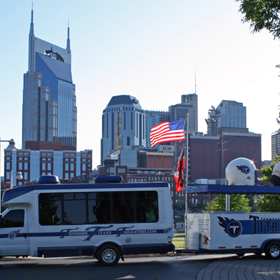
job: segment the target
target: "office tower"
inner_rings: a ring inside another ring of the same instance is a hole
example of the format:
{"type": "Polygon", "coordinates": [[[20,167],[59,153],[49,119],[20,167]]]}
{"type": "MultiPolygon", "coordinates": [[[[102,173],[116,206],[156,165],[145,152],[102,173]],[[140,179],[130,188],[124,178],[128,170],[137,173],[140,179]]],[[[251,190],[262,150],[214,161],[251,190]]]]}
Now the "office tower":
{"type": "Polygon", "coordinates": [[[198,96],[195,92],[194,94],[189,94],[181,95],[181,104],[187,106],[187,113],[189,113],[189,133],[193,133],[198,132],[198,96]]]}
{"type": "Polygon", "coordinates": [[[276,119],[278,126],[278,130],[274,131],[271,135],[271,158],[273,161],[276,155],[280,156],[280,106],[278,106],[279,115],[278,116],[276,119]]]}
{"type": "Polygon", "coordinates": [[[22,147],[25,148],[26,141],[49,141],[62,142],[66,146],[76,146],[77,142],[77,113],[75,87],[72,80],[71,65],[70,30],[68,26],[66,49],[60,47],[35,37],[34,31],[33,10],[31,12],[31,20],[29,38],[29,47],[28,70],[24,75],[22,131],[22,147]]]}
{"type": "Polygon", "coordinates": [[[280,155],[280,131],[278,128],[278,130],[272,133],[271,138],[271,158],[273,161],[276,155],[280,155]]]}
{"type": "MultiPolygon", "coordinates": [[[[181,95],[181,103],[174,105],[169,106],[170,120],[171,121],[180,120],[178,119],[186,118],[188,113],[188,133],[190,134],[194,134],[199,131],[198,130],[198,97],[196,93],[192,94],[181,95]]],[[[185,141],[181,141],[179,142],[172,142],[172,145],[174,145],[174,165],[176,165],[179,156],[182,150],[182,149],[186,142],[185,141]]],[[[186,123],[185,125],[185,130],[186,128],[186,123]]]]}
{"type": "Polygon", "coordinates": [[[115,151],[126,150],[131,150],[133,146],[146,147],[147,140],[146,129],[146,117],[145,112],[142,108],[138,101],[135,97],[127,95],[122,95],[118,96],[113,96],[107,106],[103,111],[102,118],[102,128],[101,151],[101,164],[102,166],[105,159],[108,154],[115,151]]]}
{"type": "Polygon", "coordinates": [[[211,136],[215,136],[223,132],[242,133],[248,133],[248,129],[246,126],[246,108],[242,103],[234,101],[228,100],[222,100],[216,109],[213,104],[208,111],[208,119],[206,119],[207,127],[207,135],[211,136]]]}
{"type": "Polygon", "coordinates": [[[170,121],[170,113],[166,111],[153,111],[147,110],[145,111],[146,117],[146,125],[147,143],[147,147],[150,148],[151,148],[150,138],[150,134],[152,127],[162,122],[170,121]]]}

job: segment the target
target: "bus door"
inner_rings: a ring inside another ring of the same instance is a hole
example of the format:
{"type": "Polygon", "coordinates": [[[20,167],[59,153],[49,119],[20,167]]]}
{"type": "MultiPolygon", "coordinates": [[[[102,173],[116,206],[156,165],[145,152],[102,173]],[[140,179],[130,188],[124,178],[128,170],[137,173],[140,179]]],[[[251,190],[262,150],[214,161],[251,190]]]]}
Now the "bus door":
{"type": "Polygon", "coordinates": [[[29,255],[29,250],[27,234],[27,208],[23,209],[12,209],[7,211],[3,213],[1,220],[0,235],[0,256],[16,256],[29,255]]]}

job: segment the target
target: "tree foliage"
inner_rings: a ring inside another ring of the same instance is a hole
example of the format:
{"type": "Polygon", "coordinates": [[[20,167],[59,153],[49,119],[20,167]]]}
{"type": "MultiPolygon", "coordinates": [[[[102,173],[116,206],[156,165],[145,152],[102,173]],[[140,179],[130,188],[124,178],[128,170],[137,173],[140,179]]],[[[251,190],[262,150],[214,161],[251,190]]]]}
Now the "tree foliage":
{"type": "Polygon", "coordinates": [[[275,165],[276,163],[280,162],[280,156],[276,155],[274,159],[270,165],[268,166],[263,166],[259,171],[262,173],[263,177],[259,180],[269,182],[275,165]]]}
{"type": "MultiPolygon", "coordinates": [[[[265,195],[264,195],[258,200],[256,202],[257,207],[260,212],[280,212],[280,195],[273,195],[267,194],[265,195]]],[[[273,171],[274,167],[277,162],[280,162],[280,156],[276,155],[274,159],[271,164],[267,167],[267,166],[262,167],[260,171],[263,175],[263,176],[260,181],[269,181],[273,171]]]]}
{"type": "Polygon", "coordinates": [[[275,38],[280,38],[280,20],[279,16],[280,10],[280,0],[235,0],[240,3],[239,11],[244,15],[243,22],[248,22],[253,30],[253,32],[258,32],[263,29],[267,29],[275,38]]]}
{"type": "MultiPolygon", "coordinates": [[[[252,209],[251,208],[249,205],[249,198],[248,198],[244,195],[237,194],[235,195],[231,195],[230,198],[230,210],[233,211],[244,211],[248,212],[252,209]]],[[[219,195],[217,195],[210,203],[210,210],[213,211],[225,211],[225,195],[221,194],[219,195]]],[[[209,208],[209,204],[208,202],[207,209],[208,210],[209,208]]]]}

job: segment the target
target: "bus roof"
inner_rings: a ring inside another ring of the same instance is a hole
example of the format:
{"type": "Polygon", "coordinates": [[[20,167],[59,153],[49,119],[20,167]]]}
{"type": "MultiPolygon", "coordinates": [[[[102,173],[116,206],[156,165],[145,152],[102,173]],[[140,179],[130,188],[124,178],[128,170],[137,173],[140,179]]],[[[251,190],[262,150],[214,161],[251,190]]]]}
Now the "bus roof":
{"type": "Polygon", "coordinates": [[[65,191],[83,191],[87,192],[97,190],[103,190],[110,189],[111,192],[113,188],[114,189],[124,189],[131,190],[147,188],[165,188],[170,186],[167,182],[149,182],[145,183],[120,183],[88,184],[84,183],[74,184],[41,184],[27,185],[15,187],[4,192],[2,202],[4,203],[9,201],[15,198],[33,191],[42,191],[49,190],[50,192],[65,191]]]}

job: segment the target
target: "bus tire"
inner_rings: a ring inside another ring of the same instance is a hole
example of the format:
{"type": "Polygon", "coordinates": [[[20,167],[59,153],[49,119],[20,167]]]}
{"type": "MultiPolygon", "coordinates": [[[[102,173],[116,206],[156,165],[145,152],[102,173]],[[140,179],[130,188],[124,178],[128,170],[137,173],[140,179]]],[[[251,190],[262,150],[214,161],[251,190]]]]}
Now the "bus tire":
{"type": "Polygon", "coordinates": [[[266,246],[265,251],[266,257],[268,257],[270,259],[278,259],[280,256],[280,244],[277,242],[271,242],[266,246]]]}
{"type": "Polygon", "coordinates": [[[101,265],[110,266],[117,264],[120,258],[120,254],[119,250],[117,246],[113,244],[103,244],[98,250],[96,257],[101,265]]]}

